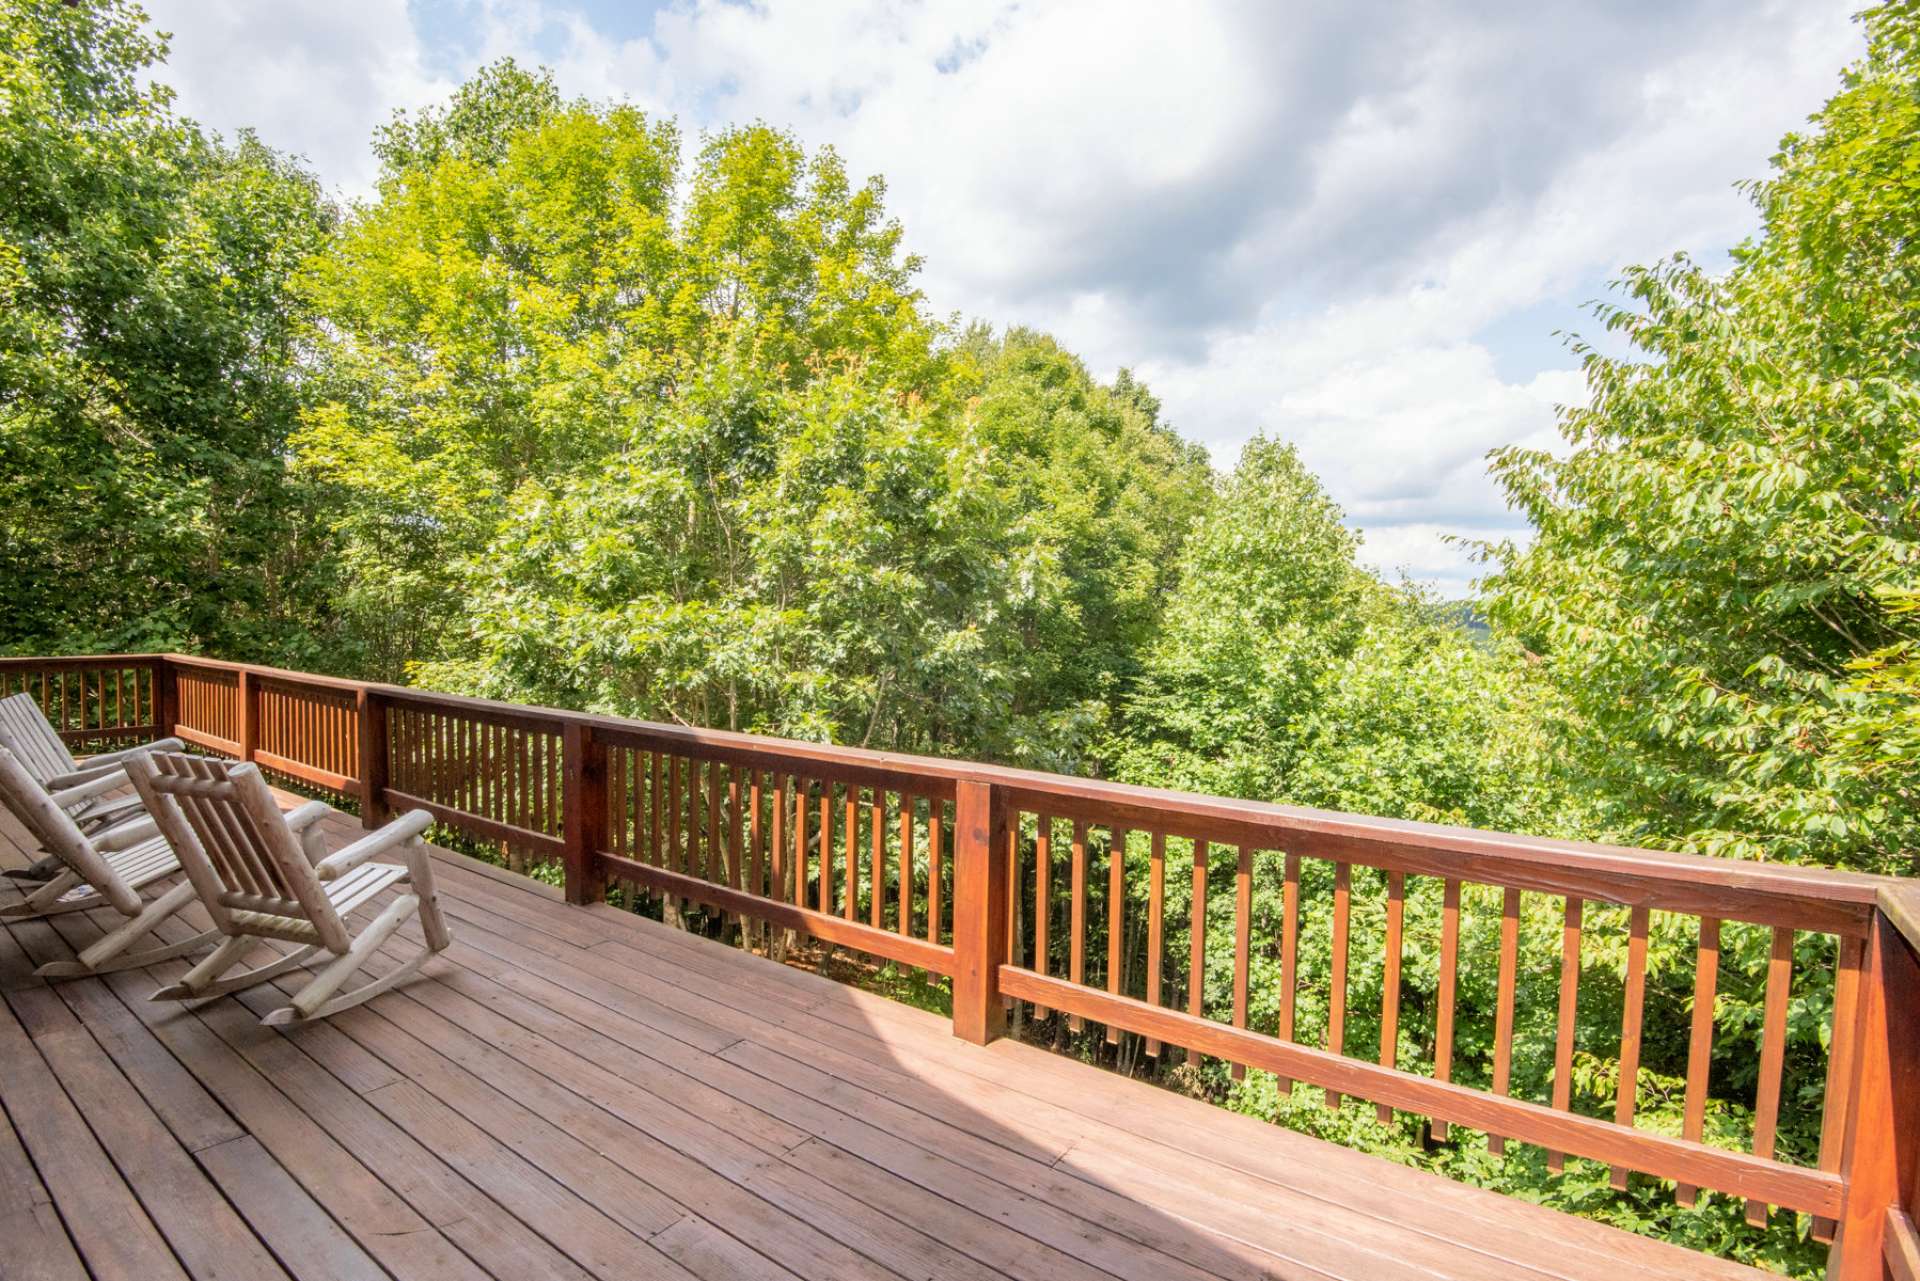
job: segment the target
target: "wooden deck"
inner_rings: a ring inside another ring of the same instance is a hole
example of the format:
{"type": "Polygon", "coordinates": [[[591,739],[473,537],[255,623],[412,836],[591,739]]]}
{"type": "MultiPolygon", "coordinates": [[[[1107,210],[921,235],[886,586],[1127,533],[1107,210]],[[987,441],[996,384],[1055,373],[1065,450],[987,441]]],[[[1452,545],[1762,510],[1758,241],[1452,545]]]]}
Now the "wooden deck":
{"type": "MultiPolygon", "coordinates": [[[[446,854],[440,881],[456,942],[416,983],[324,1024],[284,1033],[256,1023],[277,997],[260,991],[186,1010],[147,1002],[164,969],[46,986],[30,970],[98,934],[84,917],[0,931],[0,1274],[8,1277],[391,1278],[1258,1278],[1714,1278],[1759,1273],[1366,1157],[1003,1039],[981,1048],[955,1039],[948,1021],[612,909],[567,906],[553,890],[446,854]]],[[[0,825],[0,863],[21,862],[19,831],[0,825]]],[[[360,831],[345,817],[330,821],[336,847],[360,831]]]]}

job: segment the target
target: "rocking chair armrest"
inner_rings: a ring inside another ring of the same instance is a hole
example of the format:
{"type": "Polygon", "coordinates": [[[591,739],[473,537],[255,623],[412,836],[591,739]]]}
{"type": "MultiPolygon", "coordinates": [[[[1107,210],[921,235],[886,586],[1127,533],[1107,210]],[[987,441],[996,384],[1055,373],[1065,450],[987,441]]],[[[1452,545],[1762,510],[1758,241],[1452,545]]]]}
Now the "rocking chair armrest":
{"type": "Polygon", "coordinates": [[[44,785],[49,792],[56,792],[89,782],[103,776],[123,772],[123,765],[112,762],[84,763],[73,770],[52,777],[46,780],[44,785]]]}
{"type": "Polygon", "coordinates": [[[431,814],[422,809],[414,809],[329,856],[314,866],[321,881],[332,880],[379,854],[400,846],[421,834],[433,821],[431,814]]]}
{"type": "Polygon", "coordinates": [[[93,838],[93,844],[100,852],[117,852],[149,839],[158,834],[157,824],[151,816],[144,816],[136,820],[120,824],[93,838]]]}
{"type": "Polygon", "coordinates": [[[167,737],[144,744],[111,752],[92,755],[80,762],[80,772],[89,771],[97,767],[122,764],[129,758],[139,753],[157,751],[181,752],[185,750],[184,741],[174,737],[167,737]]]}
{"type": "Polygon", "coordinates": [[[129,783],[124,768],[112,768],[103,771],[75,785],[57,791],[51,790],[50,800],[57,806],[64,809],[129,783]]]}
{"type": "Polygon", "coordinates": [[[332,806],[321,800],[309,801],[286,814],[285,821],[287,828],[296,834],[301,833],[313,823],[319,819],[335,812],[332,806]]]}
{"type": "Polygon", "coordinates": [[[328,856],[321,833],[316,825],[319,819],[335,812],[326,802],[316,799],[306,803],[287,814],[284,820],[289,831],[297,837],[303,852],[310,865],[316,866],[328,856]]]}

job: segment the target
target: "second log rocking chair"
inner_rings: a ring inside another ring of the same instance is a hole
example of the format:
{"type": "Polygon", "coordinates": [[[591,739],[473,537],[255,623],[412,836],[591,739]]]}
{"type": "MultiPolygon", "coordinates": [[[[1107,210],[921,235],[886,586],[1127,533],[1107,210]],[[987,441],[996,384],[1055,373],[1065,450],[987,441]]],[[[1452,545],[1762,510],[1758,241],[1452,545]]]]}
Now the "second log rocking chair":
{"type": "Polygon", "coordinates": [[[288,1004],[269,1013],[261,1022],[280,1026],[316,1020],[359,1004],[413,976],[431,955],[446,948],[451,940],[436,894],[429,850],[420,835],[432,820],[426,810],[413,810],[331,855],[314,860],[282,814],[257,766],[156,751],[130,760],[127,772],[160,830],[168,839],[224,941],[176,982],[153,993],[153,1000],[195,1000],[238,990],[320,958],[324,963],[288,1004]],[[425,946],[393,969],[340,995],[335,995],[409,917],[418,914],[425,946]],[[227,974],[263,939],[301,944],[295,952],[231,976],[227,974]],[[344,918],[393,886],[408,888],[357,933],[350,931],[344,918]],[[373,860],[386,852],[400,856],[404,867],[373,860]]]}

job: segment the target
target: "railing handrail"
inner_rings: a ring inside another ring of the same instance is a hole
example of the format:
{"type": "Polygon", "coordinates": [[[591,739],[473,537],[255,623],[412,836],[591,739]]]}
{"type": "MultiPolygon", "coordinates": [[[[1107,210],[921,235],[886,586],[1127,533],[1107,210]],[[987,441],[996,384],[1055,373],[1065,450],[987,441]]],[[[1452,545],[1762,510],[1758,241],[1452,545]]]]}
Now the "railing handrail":
{"type": "MultiPolygon", "coordinates": [[[[439,706],[558,728],[572,723],[695,756],[775,758],[822,773],[837,772],[955,784],[970,781],[1006,789],[1015,805],[1068,818],[1091,813],[1222,843],[1281,849],[1304,838],[1315,852],[1334,852],[1352,861],[1417,873],[1484,879],[1527,889],[1684,912],[1708,911],[1736,919],[1863,936],[1881,890],[1900,886],[1896,877],[1558,839],[1215,796],[1005,766],[648,721],[608,714],[524,704],[181,654],[113,655],[122,660],[162,661],[209,670],[250,673],[260,679],[371,694],[402,703],[439,706]]],[[[89,661],[63,658],[0,658],[0,667],[89,661]]]]}

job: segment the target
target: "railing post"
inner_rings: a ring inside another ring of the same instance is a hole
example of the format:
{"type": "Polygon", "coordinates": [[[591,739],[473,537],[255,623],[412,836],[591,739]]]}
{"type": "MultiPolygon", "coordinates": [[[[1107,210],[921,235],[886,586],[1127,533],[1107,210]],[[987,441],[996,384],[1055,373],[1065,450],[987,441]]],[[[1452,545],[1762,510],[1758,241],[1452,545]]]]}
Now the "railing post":
{"type": "Polygon", "coordinates": [[[1005,1033],[1006,1011],[999,992],[999,968],[1007,956],[1010,889],[1008,860],[1004,856],[1009,825],[1001,793],[990,784],[957,781],[953,846],[954,972],[952,986],[953,1023],[955,1036],[982,1045],[1005,1033]]]}
{"type": "Polygon", "coordinates": [[[1890,1213],[1913,1209],[1920,1198],[1920,955],[1883,911],[1873,914],[1861,999],[1860,1041],[1842,1169],[1847,1188],[1845,1206],[1831,1251],[1828,1273],[1829,1281],[1880,1281],[1889,1274],[1886,1261],[1890,1213]]]}
{"type": "Polygon", "coordinates": [[[156,739],[174,736],[179,721],[179,700],[177,671],[169,659],[163,657],[156,660],[151,670],[151,696],[156,739]]]}
{"type": "Polygon", "coordinates": [[[606,881],[600,871],[598,852],[607,842],[606,746],[592,734],[590,727],[577,721],[567,721],[562,730],[563,784],[562,804],[565,893],[568,901],[579,905],[603,901],[606,881]]]}
{"type": "Polygon", "coordinates": [[[258,740],[258,711],[259,707],[258,688],[251,671],[243,668],[237,675],[237,697],[239,722],[238,733],[240,760],[245,761],[253,760],[257,750],[258,740]]]}
{"type": "Polygon", "coordinates": [[[361,791],[360,797],[363,827],[371,829],[381,826],[390,817],[384,795],[388,785],[389,755],[387,706],[385,701],[364,685],[356,690],[356,708],[358,720],[358,769],[361,791]]]}

